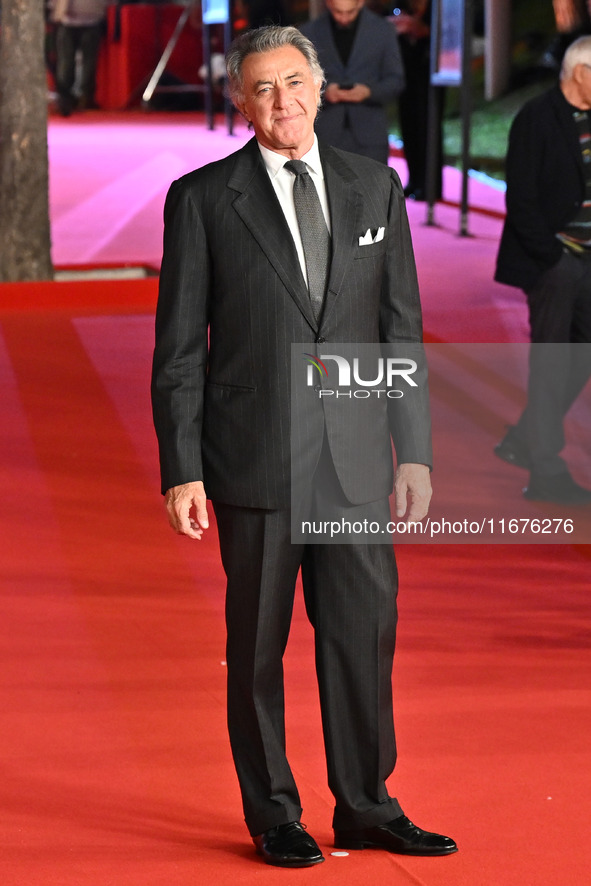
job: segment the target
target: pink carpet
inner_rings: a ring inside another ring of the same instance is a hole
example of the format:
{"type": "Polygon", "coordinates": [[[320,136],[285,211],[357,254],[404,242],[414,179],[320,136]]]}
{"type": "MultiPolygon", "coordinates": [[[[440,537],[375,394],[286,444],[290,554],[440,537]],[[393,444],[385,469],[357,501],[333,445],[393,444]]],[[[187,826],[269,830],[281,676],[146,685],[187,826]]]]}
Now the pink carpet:
{"type": "MultiPolygon", "coordinates": [[[[218,118],[216,131],[208,131],[200,114],[145,114],[138,112],[121,115],[93,112],[63,120],[52,117],[49,130],[51,173],[51,211],[53,230],[53,260],[59,266],[98,264],[140,264],[159,268],[161,253],[163,203],[170,181],[192,169],[233,152],[251,136],[243,124],[237,121],[235,136],[228,136],[223,121],[218,118]]],[[[527,341],[526,313],[520,293],[492,282],[495,252],[500,232],[500,219],[473,211],[469,220],[470,237],[459,237],[459,209],[446,204],[436,207],[436,228],[425,227],[425,205],[409,203],[408,208],[415,241],[427,330],[445,341],[527,341]],[[450,258],[461,272],[449,277],[450,258]],[[441,298],[442,276],[446,276],[446,299],[441,298]]],[[[504,202],[503,193],[473,180],[470,184],[470,201],[473,207],[500,213],[504,202]]],[[[445,169],[444,199],[458,202],[460,193],[460,175],[457,170],[445,169]]],[[[405,183],[406,177],[404,160],[396,158],[392,161],[405,183]]]]}

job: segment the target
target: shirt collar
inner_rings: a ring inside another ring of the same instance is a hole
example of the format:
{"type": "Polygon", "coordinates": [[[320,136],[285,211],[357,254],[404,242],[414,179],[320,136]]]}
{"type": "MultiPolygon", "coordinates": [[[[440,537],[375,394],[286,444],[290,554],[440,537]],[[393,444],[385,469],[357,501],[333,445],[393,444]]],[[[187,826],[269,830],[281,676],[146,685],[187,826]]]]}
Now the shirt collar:
{"type": "MultiPolygon", "coordinates": [[[[259,148],[270,178],[274,179],[288,161],[284,155],[274,152],[263,146],[259,142],[259,148]]],[[[323,172],[320,157],[318,143],[316,135],[314,135],[314,141],[311,148],[301,159],[306,163],[313,173],[323,179],[323,172]]]]}

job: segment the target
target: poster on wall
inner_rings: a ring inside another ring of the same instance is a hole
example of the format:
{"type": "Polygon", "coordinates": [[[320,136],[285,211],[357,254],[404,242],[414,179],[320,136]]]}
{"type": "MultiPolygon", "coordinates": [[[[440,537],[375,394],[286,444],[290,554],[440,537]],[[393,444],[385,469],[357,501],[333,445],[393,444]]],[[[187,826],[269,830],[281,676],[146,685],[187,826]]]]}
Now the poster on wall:
{"type": "Polygon", "coordinates": [[[462,67],[464,28],[465,0],[435,0],[433,8],[433,38],[431,42],[431,83],[436,86],[460,86],[462,81],[462,67]]]}

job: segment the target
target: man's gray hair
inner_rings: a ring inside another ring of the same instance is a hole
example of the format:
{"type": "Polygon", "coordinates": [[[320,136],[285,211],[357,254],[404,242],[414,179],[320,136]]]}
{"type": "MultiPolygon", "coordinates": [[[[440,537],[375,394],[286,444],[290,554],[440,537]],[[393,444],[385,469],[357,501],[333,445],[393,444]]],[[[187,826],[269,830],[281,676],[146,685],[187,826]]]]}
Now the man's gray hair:
{"type": "Polygon", "coordinates": [[[226,55],[227,89],[230,99],[236,104],[244,100],[242,67],[245,59],[248,55],[255,53],[262,53],[288,46],[292,46],[299,50],[305,58],[316,84],[321,88],[325,82],[324,73],[318,59],[317,53],[313,43],[296,28],[291,26],[270,25],[246,31],[233,41],[226,55]]]}
{"type": "Polygon", "coordinates": [[[581,64],[591,65],[591,36],[583,36],[574,41],[567,49],[563,59],[560,75],[560,81],[566,81],[572,78],[576,65],[581,64]]]}

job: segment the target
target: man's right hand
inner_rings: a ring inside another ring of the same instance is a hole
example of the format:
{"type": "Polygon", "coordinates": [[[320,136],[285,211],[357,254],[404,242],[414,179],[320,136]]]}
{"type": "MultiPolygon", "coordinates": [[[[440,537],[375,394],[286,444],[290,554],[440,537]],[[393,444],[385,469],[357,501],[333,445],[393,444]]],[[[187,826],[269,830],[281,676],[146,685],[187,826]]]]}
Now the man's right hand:
{"type": "Polygon", "coordinates": [[[323,96],[324,100],[330,103],[338,103],[340,100],[339,95],[341,91],[337,83],[330,83],[325,88],[323,96]]]}
{"type": "Polygon", "coordinates": [[[204,531],[209,525],[204,486],[203,481],[195,481],[167,489],[165,496],[165,502],[171,527],[178,533],[194,539],[201,539],[204,531]]]}

